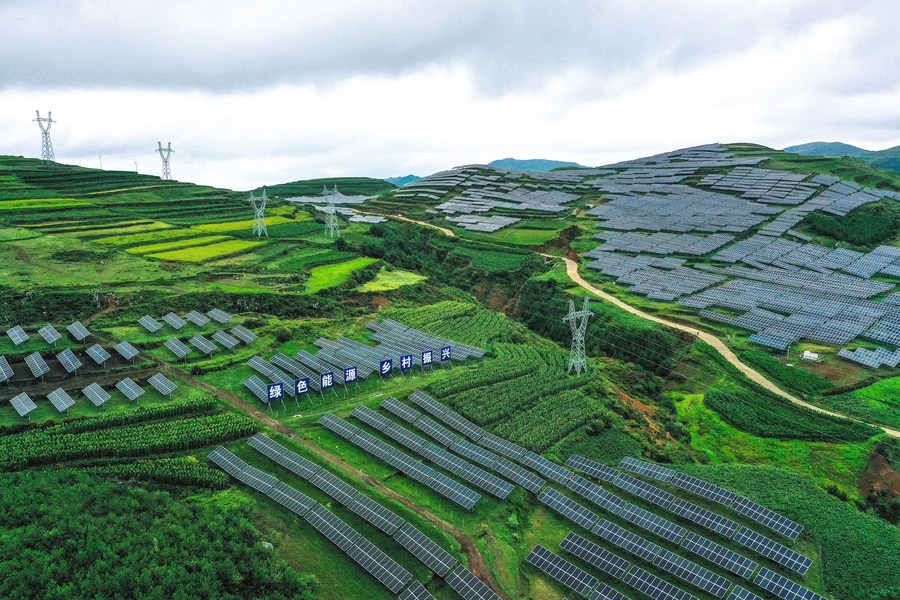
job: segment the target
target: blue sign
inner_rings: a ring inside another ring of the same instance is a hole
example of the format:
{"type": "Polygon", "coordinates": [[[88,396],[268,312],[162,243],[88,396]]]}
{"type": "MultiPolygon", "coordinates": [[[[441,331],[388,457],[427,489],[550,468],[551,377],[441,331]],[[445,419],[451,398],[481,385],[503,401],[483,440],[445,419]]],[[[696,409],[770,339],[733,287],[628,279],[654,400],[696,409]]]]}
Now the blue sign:
{"type": "Polygon", "coordinates": [[[267,386],[267,402],[271,402],[275,400],[282,400],[284,394],[283,383],[274,383],[267,386]]]}
{"type": "Polygon", "coordinates": [[[401,371],[409,369],[413,366],[413,359],[412,355],[402,355],[400,359],[400,367],[401,371]]]}
{"type": "Polygon", "coordinates": [[[441,347],[440,354],[440,362],[444,362],[452,359],[452,346],[441,347]]]}
{"type": "Polygon", "coordinates": [[[352,366],[344,368],[344,380],[345,384],[355,382],[358,380],[358,374],[356,366],[352,366]]]}
{"type": "Polygon", "coordinates": [[[383,377],[383,375],[390,375],[392,371],[393,366],[391,358],[380,362],[380,373],[383,377]]]}
{"type": "Polygon", "coordinates": [[[427,366],[433,363],[433,350],[427,350],[422,352],[422,356],[421,361],[422,366],[427,366]]]}
{"type": "Polygon", "coordinates": [[[307,393],[310,391],[310,383],[309,378],[303,378],[301,379],[296,379],[294,382],[294,386],[296,394],[307,393]]]}
{"type": "Polygon", "coordinates": [[[320,379],[320,388],[323,390],[332,387],[334,384],[334,373],[332,372],[322,373],[320,379]]]}

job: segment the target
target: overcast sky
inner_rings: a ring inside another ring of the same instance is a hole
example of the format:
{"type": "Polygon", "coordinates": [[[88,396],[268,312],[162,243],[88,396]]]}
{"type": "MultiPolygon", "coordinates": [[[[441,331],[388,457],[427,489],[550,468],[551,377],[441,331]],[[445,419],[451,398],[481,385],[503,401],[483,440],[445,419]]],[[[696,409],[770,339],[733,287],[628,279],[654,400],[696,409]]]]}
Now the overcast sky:
{"type": "Polygon", "coordinates": [[[0,153],[40,157],[40,136],[33,111],[53,111],[52,137],[58,162],[105,167],[160,174],[157,141],[173,142],[172,173],[176,179],[240,189],[312,177],[424,175],[453,166],[508,157],[571,160],[592,166],[709,142],[753,141],[777,148],[810,141],[843,141],[875,150],[900,144],[900,9],[895,1],[764,0],[726,1],[513,2],[500,0],[269,2],[68,1],[0,0],[0,153]]]}

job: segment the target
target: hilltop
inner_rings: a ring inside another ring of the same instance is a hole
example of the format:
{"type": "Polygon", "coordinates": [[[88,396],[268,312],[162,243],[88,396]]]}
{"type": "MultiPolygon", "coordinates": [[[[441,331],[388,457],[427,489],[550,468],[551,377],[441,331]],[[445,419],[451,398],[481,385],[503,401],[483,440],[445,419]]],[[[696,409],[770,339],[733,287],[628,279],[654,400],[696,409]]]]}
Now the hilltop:
{"type": "Polygon", "coordinates": [[[861,159],[876,168],[900,171],[900,146],[877,151],[867,150],[851,145],[839,142],[813,142],[785,148],[784,151],[803,155],[828,157],[841,156],[861,159]]]}
{"type": "Polygon", "coordinates": [[[525,159],[505,158],[491,161],[488,165],[493,167],[512,170],[523,171],[546,172],[559,168],[582,167],[584,166],[574,162],[542,159],[525,159]]]}

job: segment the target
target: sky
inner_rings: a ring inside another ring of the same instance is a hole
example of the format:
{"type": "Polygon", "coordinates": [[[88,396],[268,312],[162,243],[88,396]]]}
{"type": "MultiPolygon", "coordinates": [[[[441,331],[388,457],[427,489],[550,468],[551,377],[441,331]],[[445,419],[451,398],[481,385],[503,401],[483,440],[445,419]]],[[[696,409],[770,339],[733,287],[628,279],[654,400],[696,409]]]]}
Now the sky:
{"type": "Polygon", "coordinates": [[[508,157],[568,160],[594,166],[710,142],[754,142],[777,148],[813,141],[841,141],[874,150],[900,145],[900,12],[895,1],[770,0],[564,1],[458,0],[448,1],[202,1],[0,0],[0,153],[39,157],[42,144],[34,113],[52,111],[51,135],[58,162],[96,167],[161,174],[156,142],[172,143],[171,170],[174,179],[244,190],[264,185],[317,177],[425,175],[451,167],[508,157]]]}

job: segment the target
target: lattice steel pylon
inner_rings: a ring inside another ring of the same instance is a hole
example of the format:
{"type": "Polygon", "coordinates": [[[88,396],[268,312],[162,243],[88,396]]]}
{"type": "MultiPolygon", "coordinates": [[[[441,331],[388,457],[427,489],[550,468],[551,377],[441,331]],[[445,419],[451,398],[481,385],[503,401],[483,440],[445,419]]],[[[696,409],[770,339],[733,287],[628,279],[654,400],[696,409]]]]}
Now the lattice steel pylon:
{"type": "Polygon", "coordinates": [[[588,371],[585,347],[585,335],[589,317],[593,315],[589,308],[589,301],[585,297],[583,307],[580,311],[576,311],[574,301],[569,300],[569,312],[562,320],[570,324],[572,335],[572,339],[569,364],[567,372],[570,374],[574,367],[577,376],[588,371]]]}
{"type": "Polygon", "coordinates": [[[163,148],[160,141],[158,144],[158,149],[155,151],[160,155],[162,162],[162,180],[171,180],[170,162],[170,156],[174,151],[171,147],[171,142],[168,142],[167,148],[163,148]]]}
{"type": "Polygon", "coordinates": [[[261,196],[257,197],[251,192],[249,200],[255,212],[255,218],[252,233],[257,235],[259,237],[268,236],[265,218],[265,209],[267,202],[267,196],[264,188],[261,196]]]}
{"type": "Polygon", "coordinates": [[[55,121],[52,120],[52,111],[48,111],[48,117],[44,118],[41,118],[39,111],[36,110],[36,119],[33,120],[38,123],[42,133],[42,143],[41,160],[44,162],[55,162],[55,156],[50,135],[50,130],[51,126],[55,121]]]}
{"type": "Polygon", "coordinates": [[[323,194],[328,194],[328,202],[325,210],[326,216],[326,235],[330,238],[340,237],[340,232],[335,201],[338,194],[336,183],[333,190],[333,191],[329,193],[326,186],[323,190],[323,194]]]}

